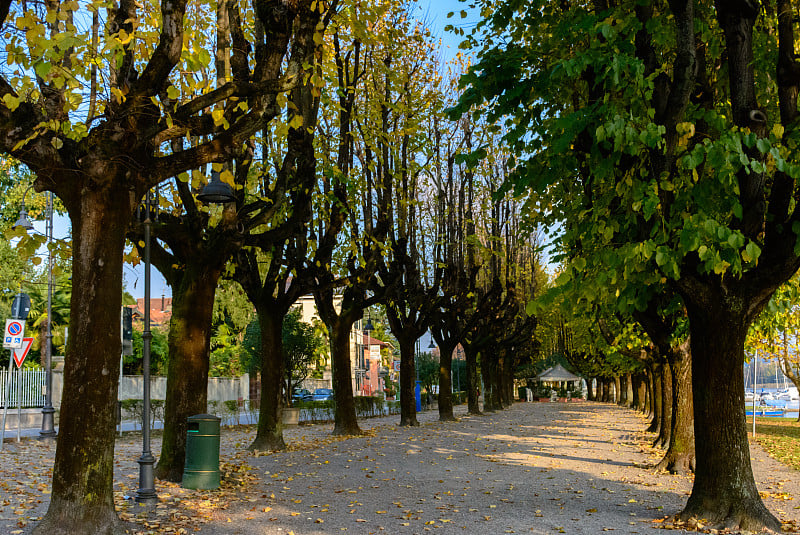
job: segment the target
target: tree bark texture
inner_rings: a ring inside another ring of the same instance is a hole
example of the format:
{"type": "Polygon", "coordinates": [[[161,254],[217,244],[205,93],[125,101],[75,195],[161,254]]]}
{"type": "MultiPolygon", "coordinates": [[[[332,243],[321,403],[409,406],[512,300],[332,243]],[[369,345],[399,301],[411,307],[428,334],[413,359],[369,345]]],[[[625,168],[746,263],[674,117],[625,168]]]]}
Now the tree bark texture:
{"type": "Polygon", "coordinates": [[[651,369],[652,383],[653,386],[651,399],[652,409],[652,419],[647,431],[656,433],[656,435],[660,435],[663,423],[662,418],[663,413],[662,404],[663,397],[662,390],[663,385],[662,378],[662,365],[659,363],[652,365],[651,369]]]}
{"type": "Polygon", "coordinates": [[[448,339],[440,341],[439,374],[439,384],[438,405],[439,417],[440,421],[452,421],[456,420],[453,412],[452,393],[452,355],[456,345],[454,340],[448,339]]]}
{"type": "Polygon", "coordinates": [[[669,363],[665,363],[660,367],[661,385],[662,383],[661,394],[661,423],[658,436],[654,443],[664,447],[669,447],[670,439],[672,420],[672,403],[673,399],[672,390],[672,374],[669,363]]]}
{"type": "Polygon", "coordinates": [[[490,353],[492,352],[488,350],[482,353],[482,369],[484,389],[484,411],[489,412],[497,411],[501,408],[498,403],[498,394],[496,391],[497,362],[496,355],[490,353]]]}
{"type": "Polygon", "coordinates": [[[684,519],[697,518],[734,529],[758,531],[765,527],[777,531],[781,529],[780,523],[764,506],[754,481],[751,465],[745,415],[743,367],[745,340],[749,323],[742,317],[750,310],[733,299],[720,298],[718,302],[699,306],[686,299],[689,314],[696,449],[695,482],[686,506],[680,516],[684,519]]]}
{"type": "Polygon", "coordinates": [[[275,310],[257,309],[258,318],[261,334],[261,385],[259,415],[257,427],[257,434],[249,449],[253,451],[268,451],[285,449],[286,445],[282,433],[283,428],[282,415],[283,402],[282,387],[282,382],[285,371],[285,361],[283,353],[282,331],[283,323],[283,310],[278,307],[277,314],[275,310]]]}
{"type": "Polygon", "coordinates": [[[648,376],[645,370],[636,374],[639,380],[638,388],[639,402],[639,410],[646,414],[648,413],[649,385],[648,376]]]}
{"type": "Polygon", "coordinates": [[[480,377],[477,364],[477,355],[468,344],[465,347],[466,367],[467,393],[468,413],[472,415],[478,415],[482,414],[480,408],[479,398],[480,382],[480,377]]]}
{"type": "Polygon", "coordinates": [[[691,355],[689,351],[688,342],[672,351],[669,368],[672,377],[671,431],[668,449],[656,468],[678,474],[688,474],[694,471],[695,453],[695,447],[692,387],[691,378],[691,355]]]}
{"type": "Polygon", "coordinates": [[[160,479],[176,482],[181,481],[185,462],[186,435],[188,426],[187,417],[207,412],[207,391],[212,318],[215,292],[220,274],[219,270],[201,270],[184,273],[177,285],[173,287],[173,306],[168,339],[170,359],[167,372],[167,385],[164,412],[164,427],[161,454],[154,474],[160,479]]]}
{"type": "Polygon", "coordinates": [[[75,203],[68,205],[73,233],[73,249],[71,313],[71,329],[65,361],[64,382],[50,503],[46,514],[33,533],[48,535],[107,534],[123,531],[114,509],[113,492],[113,478],[116,411],[121,344],[120,327],[123,247],[127,228],[135,201],[126,189],[97,189],[85,187],[75,203]],[[79,321],[86,311],[92,311],[92,322],[79,321]]]}
{"type": "Polygon", "coordinates": [[[640,389],[642,382],[640,374],[638,372],[631,374],[631,390],[632,394],[631,405],[635,410],[642,410],[642,405],[641,394],[640,389]]]}
{"type": "Polygon", "coordinates": [[[400,407],[401,411],[400,426],[419,426],[419,422],[417,419],[415,390],[416,382],[416,375],[414,353],[414,348],[415,340],[403,340],[397,339],[400,346],[401,359],[400,380],[400,407]]]}
{"type": "Polygon", "coordinates": [[[629,387],[630,381],[630,376],[629,372],[624,374],[620,375],[619,380],[620,391],[619,398],[617,402],[619,405],[626,406],[630,406],[630,402],[628,394],[629,387]]]}
{"type": "Polygon", "coordinates": [[[350,342],[350,331],[353,324],[338,318],[329,329],[333,371],[333,387],[336,404],[335,413],[334,435],[357,435],[362,433],[357,421],[351,373],[350,342]]]}
{"type": "Polygon", "coordinates": [[[590,401],[595,401],[595,392],[593,383],[594,379],[593,377],[589,377],[586,379],[587,391],[587,400],[590,401]]]}

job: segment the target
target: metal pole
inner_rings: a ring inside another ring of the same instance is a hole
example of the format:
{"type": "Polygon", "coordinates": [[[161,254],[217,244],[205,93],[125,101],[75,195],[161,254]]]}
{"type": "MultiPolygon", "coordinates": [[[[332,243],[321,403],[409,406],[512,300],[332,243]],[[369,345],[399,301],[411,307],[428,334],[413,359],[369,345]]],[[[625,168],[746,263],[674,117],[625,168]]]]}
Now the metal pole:
{"type": "Polygon", "coordinates": [[[9,402],[9,394],[14,351],[12,348],[10,351],[10,359],[7,379],[4,386],[3,413],[2,424],[2,428],[0,428],[0,451],[2,451],[4,441],[6,424],[6,420],[9,402]]]}
{"type": "Polygon", "coordinates": [[[144,309],[143,352],[143,409],[142,424],[143,446],[142,454],[138,461],[140,467],[139,488],[136,493],[135,502],[148,504],[157,502],[158,498],[154,486],[154,469],[155,459],[150,450],[150,352],[152,335],[150,329],[150,274],[151,194],[148,189],[145,201],[144,238],[145,245],[144,260],[144,309]]]}
{"type": "Polygon", "coordinates": [[[753,423],[752,436],[755,437],[756,433],[756,403],[757,371],[757,364],[758,352],[757,347],[755,351],[754,364],[754,368],[753,399],[753,423]]]}
{"type": "Polygon", "coordinates": [[[21,442],[21,411],[22,399],[21,401],[22,393],[21,383],[22,381],[22,374],[21,367],[17,366],[17,375],[16,373],[17,381],[17,399],[18,405],[17,424],[17,443],[21,442]]]}
{"type": "Polygon", "coordinates": [[[53,235],[53,194],[49,191],[47,206],[46,239],[48,250],[48,281],[47,304],[47,320],[45,354],[45,404],[42,410],[42,426],[40,432],[40,438],[46,439],[56,437],[56,432],[54,426],[54,414],[55,410],[52,404],[52,300],[53,278],[53,263],[52,252],[50,247],[53,235]]]}

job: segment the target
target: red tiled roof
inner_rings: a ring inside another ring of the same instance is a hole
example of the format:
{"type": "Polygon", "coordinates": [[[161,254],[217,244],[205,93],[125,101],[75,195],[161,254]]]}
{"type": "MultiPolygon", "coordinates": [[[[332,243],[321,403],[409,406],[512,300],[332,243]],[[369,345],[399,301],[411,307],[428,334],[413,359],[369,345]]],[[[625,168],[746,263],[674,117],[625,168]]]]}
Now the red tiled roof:
{"type": "Polygon", "coordinates": [[[380,345],[381,348],[392,347],[390,343],[373,338],[371,336],[364,334],[363,337],[362,344],[366,346],[369,345],[380,345]]]}
{"type": "MultiPolygon", "coordinates": [[[[150,298],[150,315],[151,327],[164,326],[168,326],[172,315],[172,297],[150,298]]],[[[144,298],[138,298],[136,306],[129,307],[134,309],[134,322],[143,322],[145,306],[144,305],[144,298]]]]}

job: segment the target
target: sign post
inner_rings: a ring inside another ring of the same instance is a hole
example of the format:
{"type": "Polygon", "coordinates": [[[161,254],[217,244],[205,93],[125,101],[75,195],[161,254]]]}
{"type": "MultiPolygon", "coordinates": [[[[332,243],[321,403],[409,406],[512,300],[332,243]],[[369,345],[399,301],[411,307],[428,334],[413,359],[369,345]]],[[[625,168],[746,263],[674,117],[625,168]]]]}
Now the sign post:
{"type": "Polygon", "coordinates": [[[0,429],[0,451],[2,451],[4,441],[7,415],[9,402],[11,382],[11,375],[13,370],[14,352],[12,349],[9,360],[7,380],[6,380],[3,391],[3,411],[2,426],[0,429]]]}
{"type": "Polygon", "coordinates": [[[23,338],[23,344],[21,348],[13,350],[13,359],[17,367],[17,388],[18,416],[17,421],[18,425],[17,430],[17,442],[21,442],[21,416],[22,394],[22,372],[21,368],[24,361],[33,344],[33,338],[23,338]]]}
{"type": "MultiPolygon", "coordinates": [[[[24,330],[25,321],[18,319],[6,319],[5,331],[3,341],[3,347],[11,349],[9,361],[8,376],[4,386],[2,427],[0,430],[0,451],[2,451],[4,440],[7,415],[9,402],[11,381],[15,356],[15,349],[23,348],[24,330]]],[[[19,428],[20,422],[18,418],[18,442],[20,439],[20,432],[19,428]]],[[[21,405],[18,410],[18,416],[21,414],[21,405]]]]}
{"type": "Polygon", "coordinates": [[[6,319],[5,330],[3,341],[3,347],[5,348],[14,349],[21,348],[24,335],[25,320],[13,319],[6,319]]]}

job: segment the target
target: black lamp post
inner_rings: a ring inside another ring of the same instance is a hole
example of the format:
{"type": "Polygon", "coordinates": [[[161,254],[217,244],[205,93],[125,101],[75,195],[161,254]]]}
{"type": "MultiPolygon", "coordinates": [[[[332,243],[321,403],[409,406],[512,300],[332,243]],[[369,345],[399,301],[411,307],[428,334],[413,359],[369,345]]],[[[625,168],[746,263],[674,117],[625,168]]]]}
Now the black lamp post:
{"type": "Polygon", "coordinates": [[[151,219],[151,211],[153,200],[150,190],[148,190],[145,197],[143,221],[145,250],[144,251],[144,296],[143,353],[143,405],[142,428],[143,449],[142,454],[138,460],[139,466],[139,486],[135,496],[136,502],[143,504],[152,504],[158,501],[154,481],[154,468],[155,460],[150,448],[150,355],[152,334],[150,328],[150,265],[151,219]]]}
{"type": "MultiPolygon", "coordinates": [[[[42,421],[40,433],[40,438],[47,439],[53,438],[57,435],[54,426],[54,414],[55,410],[52,405],[52,299],[53,277],[53,260],[50,246],[53,236],[53,192],[48,192],[46,215],[46,240],[48,251],[48,265],[47,320],[45,350],[45,402],[42,412],[42,421]]],[[[33,225],[27,217],[27,213],[25,205],[25,198],[28,192],[34,185],[30,185],[25,191],[22,197],[19,219],[15,222],[14,227],[19,227],[28,231],[33,229],[33,225]]]]}
{"type": "MultiPolygon", "coordinates": [[[[144,253],[144,294],[143,357],[143,419],[142,424],[143,446],[142,454],[138,461],[140,467],[139,488],[136,493],[135,498],[136,502],[144,504],[152,504],[158,501],[154,483],[154,468],[155,460],[150,448],[150,366],[152,334],[150,328],[150,274],[151,216],[151,209],[158,204],[158,199],[153,199],[149,189],[145,198],[143,227],[145,248],[144,253]]],[[[213,171],[210,181],[197,196],[198,200],[206,204],[212,203],[221,204],[235,201],[235,196],[229,185],[221,181],[219,172],[213,171]]]]}

